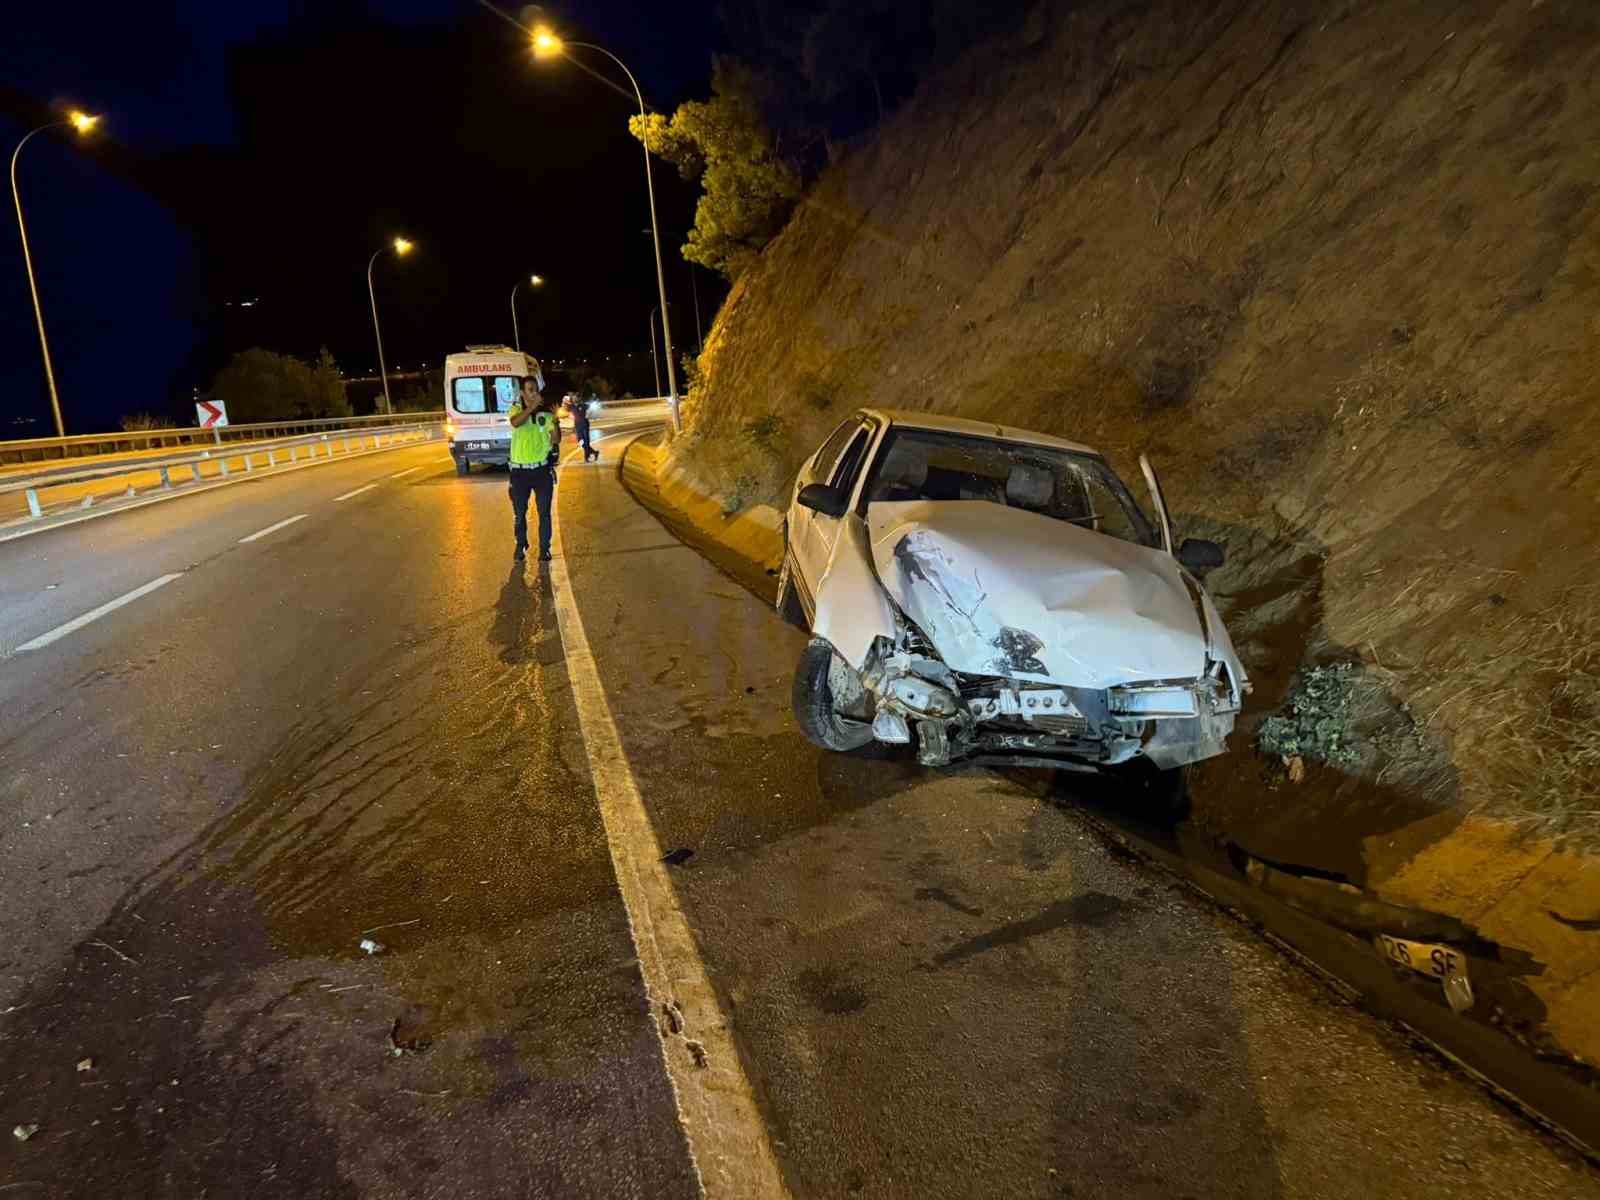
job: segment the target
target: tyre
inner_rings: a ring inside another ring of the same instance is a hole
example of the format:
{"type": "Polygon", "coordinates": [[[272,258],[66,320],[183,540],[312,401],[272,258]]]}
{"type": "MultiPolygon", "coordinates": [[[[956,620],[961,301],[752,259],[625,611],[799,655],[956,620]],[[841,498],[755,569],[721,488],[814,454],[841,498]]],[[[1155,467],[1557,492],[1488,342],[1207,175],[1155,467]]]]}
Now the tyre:
{"type": "Polygon", "coordinates": [[[786,554],[779,577],[776,604],[776,610],[783,620],[799,629],[809,631],[803,606],[800,601],[793,577],[792,561],[786,554]]]}
{"type": "Polygon", "coordinates": [[[470,462],[463,456],[455,457],[455,462],[456,472],[458,476],[467,476],[470,471],[470,462]]]}
{"type": "Polygon", "coordinates": [[[1124,786],[1124,794],[1134,813],[1146,820],[1163,825],[1176,825],[1188,818],[1190,807],[1186,768],[1182,766],[1162,769],[1140,757],[1116,769],[1114,777],[1124,786]]]}
{"type": "Polygon", "coordinates": [[[828,641],[818,638],[811,641],[801,655],[793,680],[792,701],[795,718],[806,738],[820,748],[840,752],[856,750],[874,741],[869,719],[855,719],[840,712],[840,696],[847,707],[865,705],[866,698],[854,670],[837,655],[828,641]]]}

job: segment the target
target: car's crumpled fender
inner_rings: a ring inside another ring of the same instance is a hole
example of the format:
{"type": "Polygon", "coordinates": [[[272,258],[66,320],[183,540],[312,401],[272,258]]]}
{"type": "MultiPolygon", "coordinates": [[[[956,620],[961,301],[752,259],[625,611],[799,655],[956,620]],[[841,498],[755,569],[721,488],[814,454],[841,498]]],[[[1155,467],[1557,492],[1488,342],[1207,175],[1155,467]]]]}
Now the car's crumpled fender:
{"type": "Polygon", "coordinates": [[[830,560],[817,588],[812,626],[814,635],[828,640],[843,659],[858,671],[864,669],[867,654],[878,636],[894,639],[896,631],[895,614],[875,571],[866,523],[855,512],[842,517],[830,560]]]}
{"type": "Polygon", "coordinates": [[[1228,670],[1231,684],[1231,697],[1234,705],[1241,705],[1244,695],[1251,687],[1246,670],[1234,646],[1230,635],[1211,597],[1202,584],[1198,584],[1197,589],[1200,597],[1208,641],[1208,650],[1211,657],[1225,664],[1228,670]]]}

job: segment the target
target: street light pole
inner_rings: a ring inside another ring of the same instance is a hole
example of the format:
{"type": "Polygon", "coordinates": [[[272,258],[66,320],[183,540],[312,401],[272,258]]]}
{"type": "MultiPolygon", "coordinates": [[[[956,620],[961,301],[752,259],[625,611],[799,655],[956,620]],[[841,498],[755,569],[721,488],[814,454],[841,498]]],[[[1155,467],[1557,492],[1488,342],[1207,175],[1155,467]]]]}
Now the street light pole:
{"type": "Polygon", "coordinates": [[[88,133],[100,118],[75,112],[65,119],[45,124],[30,131],[17,143],[10,160],[10,181],[24,256],[24,262],[30,290],[53,415],[58,437],[65,437],[64,424],[33,266],[17,179],[17,166],[20,152],[24,145],[36,135],[51,129],[70,125],[83,134],[88,133]]]}
{"type": "Polygon", "coordinates": [[[384,398],[384,412],[391,415],[393,411],[388,381],[373,281],[373,268],[378,257],[386,250],[393,249],[397,256],[402,256],[411,250],[412,243],[403,238],[396,237],[390,245],[382,246],[371,256],[367,270],[367,280],[382,382],[384,398]]]}
{"type": "Polygon", "coordinates": [[[649,329],[650,333],[656,394],[659,398],[661,386],[660,367],[657,351],[656,326],[656,315],[659,310],[659,306],[651,310],[649,321],[649,329]]]}
{"type": "MultiPolygon", "coordinates": [[[[661,312],[669,398],[670,421],[674,433],[681,431],[678,397],[660,238],[653,187],[653,175],[647,138],[641,137],[644,153],[653,244],[661,312]]],[[[622,70],[632,86],[638,104],[642,124],[647,116],[646,106],[636,78],[621,59],[603,47],[587,42],[565,42],[547,29],[538,29],[534,34],[535,51],[544,54],[565,53],[568,46],[593,50],[606,56],[622,70]]]]}
{"type": "MultiPolygon", "coordinates": [[[[510,299],[511,316],[513,325],[515,350],[521,351],[519,326],[516,305],[516,293],[521,282],[520,278],[513,286],[510,299]]],[[[529,279],[530,285],[536,288],[542,286],[544,281],[540,275],[532,275],[529,279]]]]}

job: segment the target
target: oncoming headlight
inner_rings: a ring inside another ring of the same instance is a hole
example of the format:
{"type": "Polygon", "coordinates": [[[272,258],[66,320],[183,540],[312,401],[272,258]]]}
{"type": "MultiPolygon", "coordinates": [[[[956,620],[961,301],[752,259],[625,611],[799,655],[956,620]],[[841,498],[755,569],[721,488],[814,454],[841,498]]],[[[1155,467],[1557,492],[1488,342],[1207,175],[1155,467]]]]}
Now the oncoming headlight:
{"type": "Polygon", "coordinates": [[[1110,688],[1108,694],[1110,711],[1119,715],[1150,717],[1193,717],[1199,712],[1193,688],[1180,686],[1133,686],[1110,688]]]}

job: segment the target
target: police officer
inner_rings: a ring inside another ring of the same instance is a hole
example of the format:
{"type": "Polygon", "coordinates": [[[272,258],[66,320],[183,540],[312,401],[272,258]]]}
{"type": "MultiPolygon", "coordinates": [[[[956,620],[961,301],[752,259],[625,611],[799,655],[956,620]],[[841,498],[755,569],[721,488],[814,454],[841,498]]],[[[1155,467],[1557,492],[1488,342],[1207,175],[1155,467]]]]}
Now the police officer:
{"type": "Polygon", "coordinates": [[[537,506],[540,562],[552,559],[550,547],[552,535],[551,511],[559,451],[560,425],[554,409],[541,395],[541,377],[531,376],[523,380],[521,394],[507,415],[511,426],[509,493],[514,516],[515,560],[524,561],[528,545],[527,511],[530,494],[535,498],[537,506]]]}
{"type": "Polygon", "coordinates": [[[589,409],[590,401],[581,391],[568,396],[568,406],[572,416],[574,433],[584,452],[584,461],[599,460],[599,452],[592,447],[591,440],[589,409]]]}

